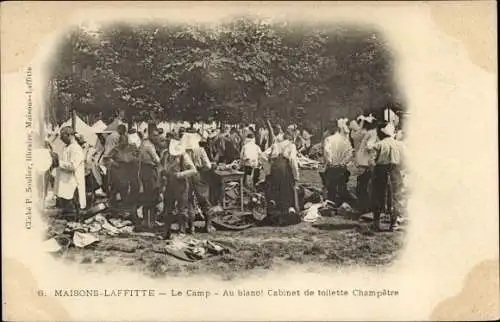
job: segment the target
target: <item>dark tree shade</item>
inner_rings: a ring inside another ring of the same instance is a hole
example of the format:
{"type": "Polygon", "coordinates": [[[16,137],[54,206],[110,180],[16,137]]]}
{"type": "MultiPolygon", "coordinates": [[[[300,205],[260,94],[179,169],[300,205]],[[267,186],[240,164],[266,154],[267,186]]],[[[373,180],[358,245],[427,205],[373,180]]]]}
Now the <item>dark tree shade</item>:
{"type": "Polygon", "coordinates": [[[79,113],[94,118],[111,116],[119,109],[125,110],[130,119],[154,117],[192,121],[213,119],[226,122],[257,121],[270,117],[286,122],[306,123],[318,129],[326,119],[333,117],[354,117],[363,112],[381,110],[386,103],[400,101],[394,87],[391,55],[381,36],[375,32],[350,26],[315,26],[272,24],[257,19],[239,18],[215,28],[196,27],[189,25],[112,25],[93,33],[77,28],[63,40],[54,59],[49,106],[53,120],[58,122],[69,117],[69,108],[76,108],[79,113]]]}

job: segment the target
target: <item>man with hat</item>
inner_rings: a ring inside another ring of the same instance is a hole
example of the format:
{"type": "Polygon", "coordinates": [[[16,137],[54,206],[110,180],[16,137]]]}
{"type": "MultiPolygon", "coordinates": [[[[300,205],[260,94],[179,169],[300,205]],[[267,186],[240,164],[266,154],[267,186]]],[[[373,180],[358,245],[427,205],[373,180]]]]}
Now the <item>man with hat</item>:
{"type": "MultiPolygon", "coordinates": [[[[210,195],[210,189],[212,164],[204,148],[200,146],[201,136],[197,133],[186,133],[180,141],[182,146],[186,149],[186,153],[188,154],[198,172],[190,178],[189,183],[190,185],[189,202],[191,210],[190,218],[195,217],[195,199],[205,217],[205,232],[212,232],[215,230],[212,225],[210,195]]],[[[194,232],[194,226],[190,226],[191,232],[194,232]]]]}
{"type": "Polygon", "coordinates": [[[378,126],[378,136],[380,140],[373,144],[368,144],[368,149],[372,150],[376,153],[375,162],[375,166],[373,171],[372,188],[373,193],[372,200],[372,209],[374,217],[373,227],[376,231],[380,231],[380,214],[385,211],[390,215],[390,231],[395,227],[398,216],[397,209],[393,209],[395,192],[398,187],[398,179],[396,174],[397,168],[401,162],[400,148],[399,143],[394,139],[395,131],[392,122],[385,122],[378,126]]]}
{"type": "Polygon", "coordinates": [[[73,202],[77,216],[80,209],[85,209],[86,205],[85,186],[85,175],[84,154],[82,148],[76,141],[74,137],[74,132],[72,128],[68,126],[61,128],[60,135],[61,140],[65,145],[61,154],[61,155],[55,158],[54,162],[57,167],[55,182],[55,194],[57,197],[62,208],[67,210],[70,202],[73,202]]]}
{"type": "Polygon", "coordinates": [[[186,222],[189,219],[188,224],[193,225],[191,218],[188,219],[189,201],[188,197],[189,189],[188,179],[195,175],[197,171],[191,159],[186,153],[179,140],[170,140],[168,150],[164,152],[161,162],[163,169],[161,174],[164,187],[164,216],[165,223],[163,237],[165,239],[170,239],[171,235],[171,226],[175,210],[177,210],[177,214],[179,225],[179,230],[182,234],[186,232],[186,222]]]}

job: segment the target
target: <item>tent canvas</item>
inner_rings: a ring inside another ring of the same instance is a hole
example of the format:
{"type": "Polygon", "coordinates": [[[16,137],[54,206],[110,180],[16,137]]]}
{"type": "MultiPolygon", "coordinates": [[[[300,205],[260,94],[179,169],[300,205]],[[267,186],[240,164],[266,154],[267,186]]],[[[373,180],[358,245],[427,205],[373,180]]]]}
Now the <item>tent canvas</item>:
{"type": "MultiPolygon", "coordinates": [[[[76,116],[75,131],[83,136],[88,143],[95,146],[97,142],[97,136],[93,128],[85,123],[79,116],[76,116]]],[[[61,154],[64,147],[64,144],[60,138],[60,129],[67,126],[72,126],[72,122],[71,117],[69,120],[63,123],[57,132],[57,136],[52,140],[51,144],[53,149],[57,154],[61,154]]]]}
{"type": "Polygon", "coordinates": [[[92,125],[92,129],[97,133],[104,131],[107,127],[107,126],[102,120],[98,120],[97,122],[92,125]]]}

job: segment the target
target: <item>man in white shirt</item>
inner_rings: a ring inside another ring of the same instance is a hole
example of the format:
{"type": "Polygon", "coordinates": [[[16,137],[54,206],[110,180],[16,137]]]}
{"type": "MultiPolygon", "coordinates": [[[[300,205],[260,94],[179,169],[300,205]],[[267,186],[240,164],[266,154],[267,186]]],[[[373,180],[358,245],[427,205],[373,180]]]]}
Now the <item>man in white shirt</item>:
{"type": "Polygon", "coordinates": [[[246,138],[240,154],[240,158],[244,169],[244,180],[245,184],[249,175],[252,179],[252,184],[247,185],[254,189],[260,178],[260,160],[263,155],[261,148],[256,144],[254,135],[252,133],[248,133],[246,138]]]}
{"type": "Polygon", "coordinates": [[[348,138],[341,131],[342,121],[334,124],[331,132],[333,134],[325,138],[324,145],[324,155],[326,167],[324,182],[328,193],[328,199],[339,206],[344,202],[352,202],[352,199],[347,189],[347,182],[349,177],[349,173],[347,169],[348,164],[353,161],[353,150],[348,138]]]}
{"type": "Polygon", "coordinates": [[[55,162],[57,169],[55,181],[55,193],[59,200],[62,208],[68,207],[70,202],[73,202],[77,215],[79,214],[79,210],[86,208],[85,179],[85,173],[84,154],[82,149],[76,141],[74,137],[74,132],[72,128],[68,126],[61,129],[60,133],[60,137],[65,146],[61,154],[57,158],[55,162]]]}

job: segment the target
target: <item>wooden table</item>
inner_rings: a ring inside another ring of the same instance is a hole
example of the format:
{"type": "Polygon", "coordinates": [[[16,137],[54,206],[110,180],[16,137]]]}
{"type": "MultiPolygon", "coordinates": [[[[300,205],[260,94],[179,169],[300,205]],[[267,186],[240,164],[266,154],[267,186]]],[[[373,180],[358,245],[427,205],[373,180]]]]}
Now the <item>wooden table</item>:
{"type": "Polygon", "coordinates": [[[239,171],[235,170],[216,170],[215,173],[219,179],[221,183],[221,199],[222,207],[226,210],[227,204],[225,193],[225,189],[226,183],[235,181],[239,182],[240,188],[240,209],[243,213],[244,210],[243,191],[243,182],[244,172],[239,171]]]}

